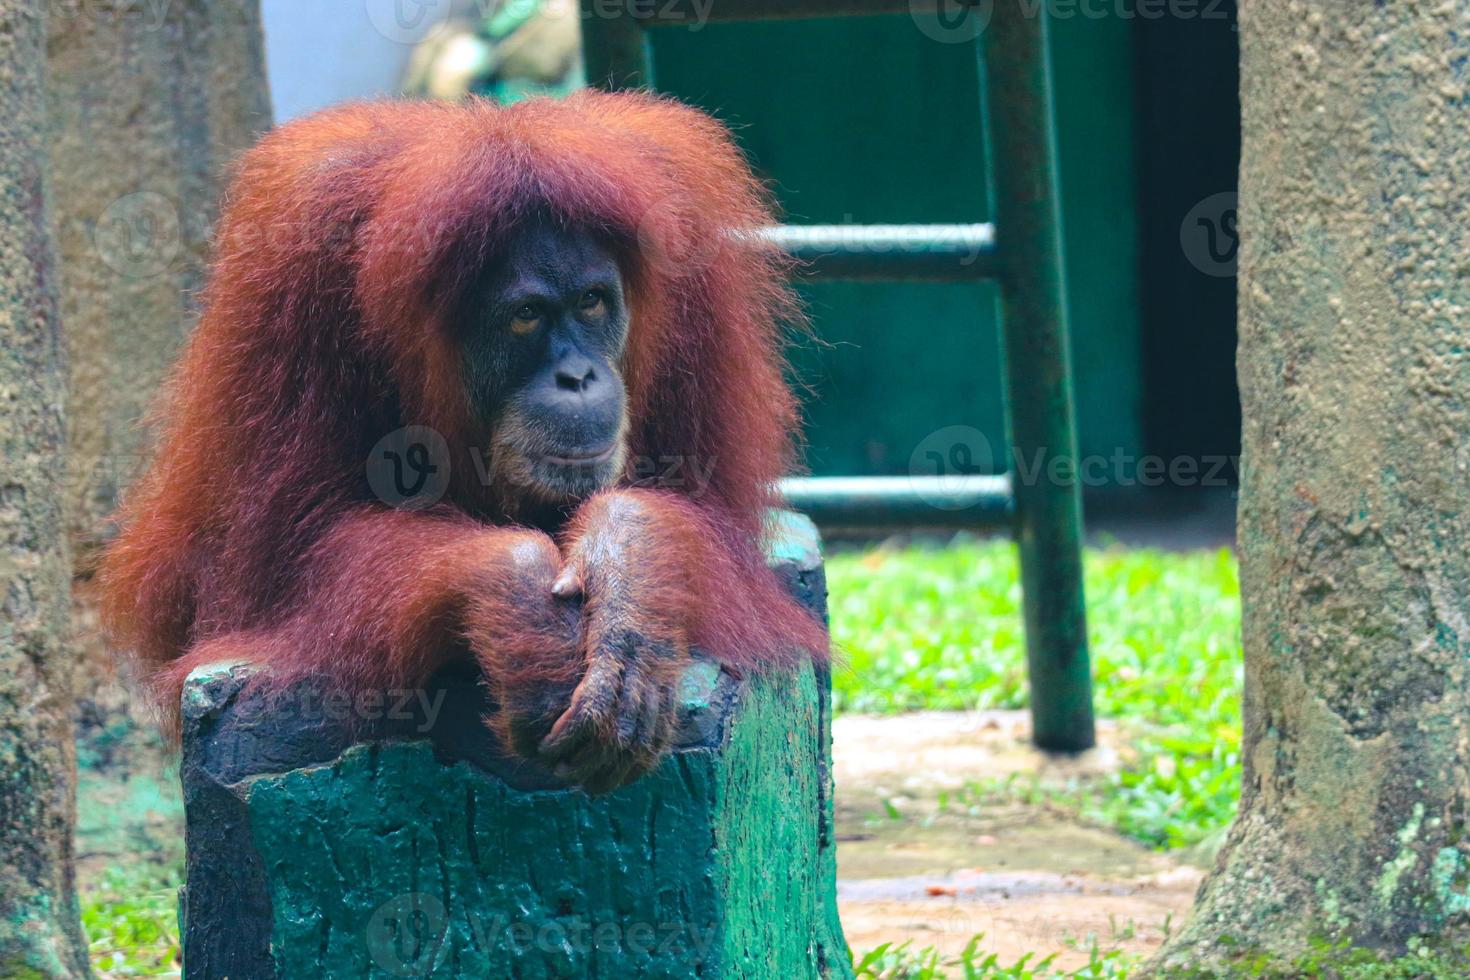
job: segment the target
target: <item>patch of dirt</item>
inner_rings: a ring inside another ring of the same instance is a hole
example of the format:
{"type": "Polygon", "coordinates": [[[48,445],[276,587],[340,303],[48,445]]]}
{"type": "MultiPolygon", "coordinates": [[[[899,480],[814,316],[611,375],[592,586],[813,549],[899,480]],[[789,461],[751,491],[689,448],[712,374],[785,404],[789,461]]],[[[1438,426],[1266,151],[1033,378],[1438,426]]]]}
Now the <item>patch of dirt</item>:
{"type": "Polygon", "coordinates": [[[1118,729],[1100,724],[1100,747],[1076,757],[1049,756],[1029,746],[1029,718],[1024,712],[926,712],[894,716],[840,716],[833,722],[840,908],[848,941],[859,955],[877,945],[911,940],[914,949],[932,946],[949,956],[959,953],[976,933],[986,934],[981,946],[1008,966],[1025,954],[1056,955],[1055,966],[1071,970],[1086,964],[1088,938],[1095,937],[1098,947],[1143,956],[1155,949],[1186,914],[1203,872],[1110,831],[1079,823],[1039,806],[1010,802],[992,806],[955,803],[956,792],[971,783],[1005,776],[1038,774],[1049,780],[1106,773],[1118,766],[1118,729]]]}
{"type": "Polygon", "coordinates": [[[1189,867],[1171,873],[1127,882],[1090,876],[1058,876],[1034,871],[1024,875],[989,876],[978,872],[975,891],[966,891],[966,876],[960,872],[924,887],[939,893],[898,899],[867,888],[870,882],[848,882],[839,888],[839,902],[846,939],[858,955],[883,943],[911,940],[914,949],[933,946],[948,958],[960,953],[974,934],[983,933],[982,950],[997,953],[1000,964],[1008,967],[1029,952],[1036,958],[1054,953],[1057,969],[1075,970],[1088,963],[1087,938],[1095,936],[1098,946],[1145,958],[1164,941],[1166,928],[1177,928],[1192,900],[1202,873],[1189,867]],[[944,894],[944,888],[959,885],[956,895],[944,894]]]}
{"type": "Polygon", "coordinates": [[[1034,748],[1029,742],[1030,716],[1024,711],[945,712],[927,711],[893,715],[839,715],[833,721],[834,775],[840,787],[900,792],[910,787],[931,795],[935,789],[952,789],[988,777],[1035,773],[1051,778],[1107,773],[1118,768],[1118,728],[1106,719],[1098,723],[1099,747],[1074,756],[1051,755],[1034,748]]]}

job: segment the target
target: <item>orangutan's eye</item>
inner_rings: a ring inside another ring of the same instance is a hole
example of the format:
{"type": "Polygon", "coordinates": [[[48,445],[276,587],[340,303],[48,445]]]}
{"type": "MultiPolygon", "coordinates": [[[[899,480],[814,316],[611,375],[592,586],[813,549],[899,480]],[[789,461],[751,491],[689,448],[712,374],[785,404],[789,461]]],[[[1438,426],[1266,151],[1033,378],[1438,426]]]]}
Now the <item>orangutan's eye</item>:
{"type": "Polygon", "coordinates": [[[532,333],[539,327],[541,320],[541,312],[537,307],[531,304],[524,304],[514,312],[510,326],[513,333],[524,335],[532,333]]]}
{"type": "Polygon", "coordinates": [[[582,313],[590,315],[601,315],[605,310],[605,295],[601,289],[593,289],[585,292],[579,302],[579,309],[582,313]]]}

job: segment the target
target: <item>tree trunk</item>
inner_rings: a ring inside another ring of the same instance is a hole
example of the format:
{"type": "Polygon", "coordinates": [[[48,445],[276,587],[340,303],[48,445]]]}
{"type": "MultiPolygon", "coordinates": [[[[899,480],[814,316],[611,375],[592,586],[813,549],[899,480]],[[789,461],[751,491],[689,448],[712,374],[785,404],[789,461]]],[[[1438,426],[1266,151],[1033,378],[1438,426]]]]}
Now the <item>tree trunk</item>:
{"type": "Polygon", "coordinates": [[[60,305],[68,339],[73,397],[70,430],[72,474],[68,497],[73,534],[85,545],[103,534],[104,521],[147,450],[140,422],[193,322],[222,176],[232,158],[268,127],[270,121],[258,0],[176,0],[146,3],[89,0],[50,5],[49,44],[51,148],[62,276],[60,305]]]}
{"type": "Polygon", "coordinates": [[[75,892],[71,829],[74,816],[75,768],[70,719],[70,657],[66,640],[70,565],[61,503],[65,470],[64,361],[54,285],[55,254],[46,222],[43,5],[17,0],[0,0],[0,189],[0,448],[4,458],[0,481],[0,771],[0,977],[76,977],[90,974],[75,892]]]}
{"type": "Polygon", "coordinates": [[[1465,835],[1470,781],[1470,447],[1470,225],[1469,21],[1464,3],[1412,0],[1346,6],[1324,0],[1247,0],[1241,15],[1243,129],[1239,372],[1244,414],[1244,465],[1239,532],[1245,615],[1245,772],[1240,814],[1189,924],[1161,956],[1162,972],[1233,966],[1251,974],[1330,975],[1335,964],[1417,951],[1425,975],[1470,975],[1452,961],[1470,936],[1470,840],[1465,835]]]}

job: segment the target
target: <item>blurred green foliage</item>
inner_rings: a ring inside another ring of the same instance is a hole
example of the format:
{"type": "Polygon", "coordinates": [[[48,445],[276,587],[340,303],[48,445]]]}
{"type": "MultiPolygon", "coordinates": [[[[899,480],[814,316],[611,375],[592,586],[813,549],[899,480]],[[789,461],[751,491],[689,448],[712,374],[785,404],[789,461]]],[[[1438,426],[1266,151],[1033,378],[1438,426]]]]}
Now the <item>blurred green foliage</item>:
{"type": "Polygon", "coordinates": [[[182,879],[182,866],[143,861],[107,869],[99,880],[82,888],[82,923],[89,939],[93,967],[100,980],[139,976],[177,976],[181,967],[180,942],[178,927],[178,889],[182,879]]]}
{"type": "Polygon", "coordinates": [[[854,956],[854,972],[857,980],[1001,980],[1125,980],[1135,959],[1115,950],[1103,950],[1094,938],[1085,949],[1089,955],[1089,963],[1075,970],[1063,970],[1054,965],[1055,955],[1040,957],[1033,953],[1023,954],[1015,963],[1003,964],[996,953],[987,953],[982,949],[984,934],[977,934],[958,955],[948,958],[931,947],[914,950],[909,942],[897,945],[885,943],[860,956],[854,956]]]}

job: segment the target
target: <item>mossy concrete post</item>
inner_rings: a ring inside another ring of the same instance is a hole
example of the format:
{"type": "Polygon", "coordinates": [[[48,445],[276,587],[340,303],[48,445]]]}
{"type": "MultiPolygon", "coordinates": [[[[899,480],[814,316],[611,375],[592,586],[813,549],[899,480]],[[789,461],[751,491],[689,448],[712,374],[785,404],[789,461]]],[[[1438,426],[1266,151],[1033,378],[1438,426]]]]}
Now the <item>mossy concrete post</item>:
{"type": "MultiPolygon", "coordinates": [[[[653,773],[600,799],[559,787],[535,766],[502,756],[482,719],[489,706],[471,668],[450,669],[422,689],[349,704],[318,697],[311,684],[275,698],[241,691],[248,667],[224,665],[197,670],[185,687],[183,779],[187,814],[188,880],[183,894],[185,974],[188,978],[407,977],[848,977],[852,973],[836,910],[830,762],[829,682],[826,670],[809,664],[795,672],[739,679],[697,659],[683,682],[685,715],[676,748],[653,773]]],[[[802,517],[780,514],[768,549],[773,564],[800,600],[824,614],[825,589],[816,530],[802,517]]]]}
{"type": "Polygon", "coordinates": [[[1252,0],[1241,5],[1243,147],[1240,194],[1240,374],[1244,452],[1240,513],[1245,673],[1244,781],[1240,813],[1189,922],[1157,966],[1169,975],[1226,972],[1255,976],[1470,976],[1470,563],[1470,73],[1470,25],[1465,4],[1418,0],[1344,5],[1326,0],[1252,0]],[[1363,962],[1405,958],[1377,972],[1363,962]]]}

